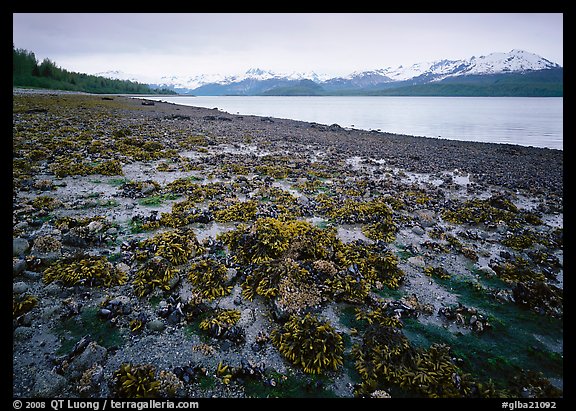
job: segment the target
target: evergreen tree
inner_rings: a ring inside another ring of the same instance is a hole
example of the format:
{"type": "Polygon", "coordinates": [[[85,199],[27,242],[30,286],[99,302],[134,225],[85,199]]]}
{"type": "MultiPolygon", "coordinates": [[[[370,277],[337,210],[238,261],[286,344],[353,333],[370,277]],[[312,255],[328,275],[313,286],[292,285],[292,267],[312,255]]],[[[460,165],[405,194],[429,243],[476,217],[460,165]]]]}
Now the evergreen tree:
{"type": "Polygon", "coordinates": [[[90,75],[84,73],[70,72],[57,66],[56,63],[46,58],[39,64],[34,53],[23,49],[16,49],[13,43],[13,86],[18,87],[25,87],[55,89],[79,91],[94,93],[119,93],[142,94],[176,94],[174,91],[166,89],[159,89],[153,90],[147,85],[126,80],[118,80],[108,79],[100,76],[90,75]]]}

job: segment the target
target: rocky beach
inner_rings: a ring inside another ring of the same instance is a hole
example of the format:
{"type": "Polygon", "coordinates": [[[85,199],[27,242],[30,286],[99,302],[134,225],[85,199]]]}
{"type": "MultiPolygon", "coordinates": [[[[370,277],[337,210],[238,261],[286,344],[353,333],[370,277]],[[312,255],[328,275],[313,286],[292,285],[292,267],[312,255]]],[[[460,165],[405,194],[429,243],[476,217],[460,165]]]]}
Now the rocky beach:
{"type": "Polygon", "coordinates": [[[563,154],[561,150],[416,137],[275,118],[236,115],[221,111],[118,95],[97,95],[13,90],[13,397],[157,398],[369,397],[562,398],[563,392],[563,154]]]}

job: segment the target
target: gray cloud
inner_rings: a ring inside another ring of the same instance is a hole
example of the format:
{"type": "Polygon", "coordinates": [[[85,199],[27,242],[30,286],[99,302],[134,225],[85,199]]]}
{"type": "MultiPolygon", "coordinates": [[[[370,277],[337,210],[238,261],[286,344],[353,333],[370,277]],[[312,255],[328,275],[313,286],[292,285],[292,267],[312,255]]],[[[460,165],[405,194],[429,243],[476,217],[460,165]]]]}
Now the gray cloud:
{"type": "Polygon", "coordinates": [[[73,14],[49,13],[33,14],[13,14],[13,39],[15,46],[32,51],[40,58],[48,57],[64,68],[91,73],[118,69],[139,74],[230,73],[250,67],[259,67],[282,71],[303,71],[312,70],[334,74],[342,74],[355,70],[379,68],[446,58],[455,59],[519,48],[533,52],[562,65],[563,35],[562,13],[548,14],[509,13],[499,14],[443,14],[307,13],[303,14],[283,13],[199,13],[191,14],[105,13],[73,14]]]}

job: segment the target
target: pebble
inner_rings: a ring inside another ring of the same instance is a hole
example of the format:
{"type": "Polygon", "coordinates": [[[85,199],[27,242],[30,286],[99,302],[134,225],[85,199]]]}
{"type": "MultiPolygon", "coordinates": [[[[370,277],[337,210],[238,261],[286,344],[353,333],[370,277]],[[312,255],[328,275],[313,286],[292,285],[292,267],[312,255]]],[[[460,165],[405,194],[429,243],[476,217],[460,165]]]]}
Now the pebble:
{"type": "Polygon", "coordinates": [[[13,259],[13,276],[16,276],[24,272],[27,266],[26,261],[25,259],[15,259],[17,258],[13,259]]]}
{"type": "Polygon", "coordinates": [[[93,342],[91,342],[80,354],[73,359],[66,371],[68,378],[77,379],[81,377],[83,372],[96,364],[103,362],[107,355],[107,349],[93,342]]]}
{"type": "Polygon", "coordinates": [[[234,268],[228,268],[226,275],[226,281],[229,282],[233,280],[236,276],[237,274],[237,270],[234,268]]]}
{"type": "Polygon", "coordinates": [[[53,397],[57,397],[59,392],[68,384],[67,379],[63,376],[51,371],[43,370],[38,370],[40,371],[34,374],[35,378],[35,383],[33,389],[32,397],[38,397],[42,398],[53,397]]]}
{"type": "Polygon", "coordinates": [[[420,226],[413,226],[412,228],[412,232],[417,235],[419,236],[423,236],[425,234],[425,230],[420,226]]]}
{"type": "Polygon", "coordinates": [[[171,325],[176,325],[180,323],[182,321],[183,317],[181,313],[177,310],[174,310],[169,314],[167,318],[167,322],[171,325]]]}
{"type": "MultiPolygon", "coordinates": [[[[110,300],[109,304],[114,305],[120,305],[124,308],[122,309],[125,310],[129,309],[131,305],[131,301],[130,297],[123,295],[119,295],[110,300]]],[[[123,311],[123,314],[129,314],[129,312],[123,311]]]]}
{"type": "Polygon", "coordinates": [[[17,294],[22,294],[26,292],[29,288],[27,284],[23,282],[15,282],[17,283],[13,283],[13,292],[17,294]]]}
{"type": "Polygon", "coordinates": [[[493,277],[497,276],[497,274],[491,267],[487,266],[482,266],[476,269],[480,273],[481,273],[490,278],[493,277]]]}
{"type": "Polygon", "coordinates": [[[156,331],[160,332],[164,330],[166,327],[166,326],[163,321],[156,319],[147,323],[147,328],[151,330],[152,331],[156,331]]]}
{"type": "Polygon", "coordinates": [[[91,221],[87,226],[88,230],[91,232],[96,232],[100,231],[104,228],[104,224],[102,222],[98,221],[91,221]]]}
{"type": "Polygon", "coordinates": [[[116,270],[117,270],[125,274],[128,274],[130,271],[130,267],[128,264],[121,262],[115,265],[116,270]]]}
{"type": "Polygon", "coordinates": [[[42,278],[42,274],[38,272],[26,270],[25,269],[22,273],[22,277],[23,277],[29,280],[32,280],[36,281],[41,279],[42,278]]]}
{"type": "Polygon", "coordinates": [[[174,289],[176,286],[180,281],[180,276],[176,275],[175,275],[168,281],[168,285],[170,289],[174,289]]]}
{"type": "Polygon", "coordinates": [[[427,265],[426,264],[423,257],[421,256],[412,256],[414,257],[409,257],[407,260],[409,263],[415,266],[423,268],[427,265]]]}
{"type": "Polygon", "coordinates": [[[29,225],[26,221],[22,221],[17,223],[14,225],[14,230],[25,230],[28,226],[29,225]]]}
{"type": "Polygon", "coordinates": [[[496,232],[501,233],[499,234],[504,234],[508,231],[508,227],[507,224],[501,221],[496,224],[496,232]]]}
{"type": "Polygon", "coordinates": [[[44,290],[46,294],[46,295],[50,296],[54,296],[54,297],[58,296],[62,293],[62,289],[58,284],[54,283],[51,283],[47,285],[44,290]]]}
{"type": "Polygon", "coordinates": [[[60,312],[62,311],[62,307],[59,305],[50,305],[45,307],[44,307],[41,314],[41,318],[45,320],[53,320],[58,317],[60,312]]]}
{"type": "Polygon", "coordinates": [[[112,227],[110,228],[106,231],[107,236],[108,235],[113,236],[117,234],[118,233],[118,229],[114,227],[112,227]]]}
{"type": "Polygon", "coordinates": [[[14,238],[13,239],[13,256],[19,256],[25,254],[26,250],[27,252],[30,247],[29,243],[26,239],[18,237],[14,238]]]}
{"type": "Polygon", "coordinates": [[[18,326],[15,330],[14,328],[13,337],[14,341],[25,341],[33,337],[34,331],[32,328],[23,326],[18,326]]]}
{"type": "Polygon", "coordinates": [[[144,182],[142,185],[141,189],[141,193],[145,195],[150,193],[156,190],[156,188],[153,184],[148,182],[144,182]]]}
{"type": "Polygon", "coordinates": [[[438,222],[438,220],[435,212],[431,210],[425,209],[420,209],[414,211],[415,216],[421,226],[425,227],[429,227],[432,226],[438,222]]]}

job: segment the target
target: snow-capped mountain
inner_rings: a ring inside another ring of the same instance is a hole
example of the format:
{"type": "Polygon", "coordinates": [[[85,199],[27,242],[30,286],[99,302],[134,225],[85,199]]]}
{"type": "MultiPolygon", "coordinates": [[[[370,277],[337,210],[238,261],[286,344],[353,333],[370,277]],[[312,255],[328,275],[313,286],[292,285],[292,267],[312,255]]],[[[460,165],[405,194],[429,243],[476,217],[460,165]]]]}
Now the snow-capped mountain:
{"type": "Polygon", "coordinates": [[[476,57],[474,56],[467,60],[443,60],[417,63],[407,67],[401,66],[394,68],[387,68],[378,71],[383,75],[388,77],[393,81],[405,81],[421,77],[425,77],[436,81],[441,80],[447,77],[465,75],[478,75],[517,72],[518,73],[555,68],[559,68],[559,65],[530,52],[514,49],[507,53],[496,52],[485,56],[476,57]]]}
{"type": "Polygon", "coordinates": [[[387,76],[393,81],[404,81],[423,76],[428,77],[435,77],[437,78],[449,76],[459,72],[464,68],[468,66],[467,62],[460,60],[442,60],[438,61],[416,63],[410,66],[404,67],[402,65],[396,68],[391,68],[391,67],[381,70],[382,74],[387,76]]]}
{"type": "Polygon", "coordinates": [[[429,62],[421,62],[406,66],[390,67],[364,71],[353,72],[346,76],[336,77],[310,72],[279,73],[259,68],[252,68],[243,73],[232,75],[204,74],[191,76],[163,76],[157,79],[152,79],[116,71],[98,74],[106,77],[143,82],[153,86],[170,88],[182,93],[188,93],[202,95],[239,94],[243,95],[268,93],[275,88],[285,89],[295,86],[302,88],[302,81],[312,81],[328,92],[343,90],[374,88],[380,86],[388,88],[394,85],[411,85],[438,82],[451,77],[478,75],[490,75],[504,73],[524,73],[550,69],[557,69],[561,66],[535,54],[522,50],[514,49],[507,53],[497,52],[483,56],[460,60],[450,60],[446,59],[429,62]]]}
{"type": "Polygon", "coordinates": [[[190,76],[163,76],[154,83],[160,86],[164,86],[171,87],[177,89],[194,89],[199,87],[205,84],[216,83],[221,83],[225,81],[225,77],[218,74],[200,74],[202,75],[190,76]]]}
{"type": "Polygon", "coordinates": [[[235,75],[204,74],[193,76],[164,76],[154,83],[161,87],[172,87],[176,89],[187,89],[192,90],[208,84],[214,84],[227,85],[235,83],[239,83],[248,80],[252,81],[283,80],[294,81],[308,79],[317,82],[326,81],[329,77],[325,75],[320,75],[313,72],[304,72],[276,73],[272,71],[258,68],[252,68],[243,73],[235,75]]]}
{"type": "Polygon", "coordinates": [[[476,58],[472,57],[468,68],[464,74],[488,74],[508,72],[522,72],[555,68],[559,68],[559,65],[532,53],[521,50],[514,49],[508,53],[494,53],[476,58]]]}

